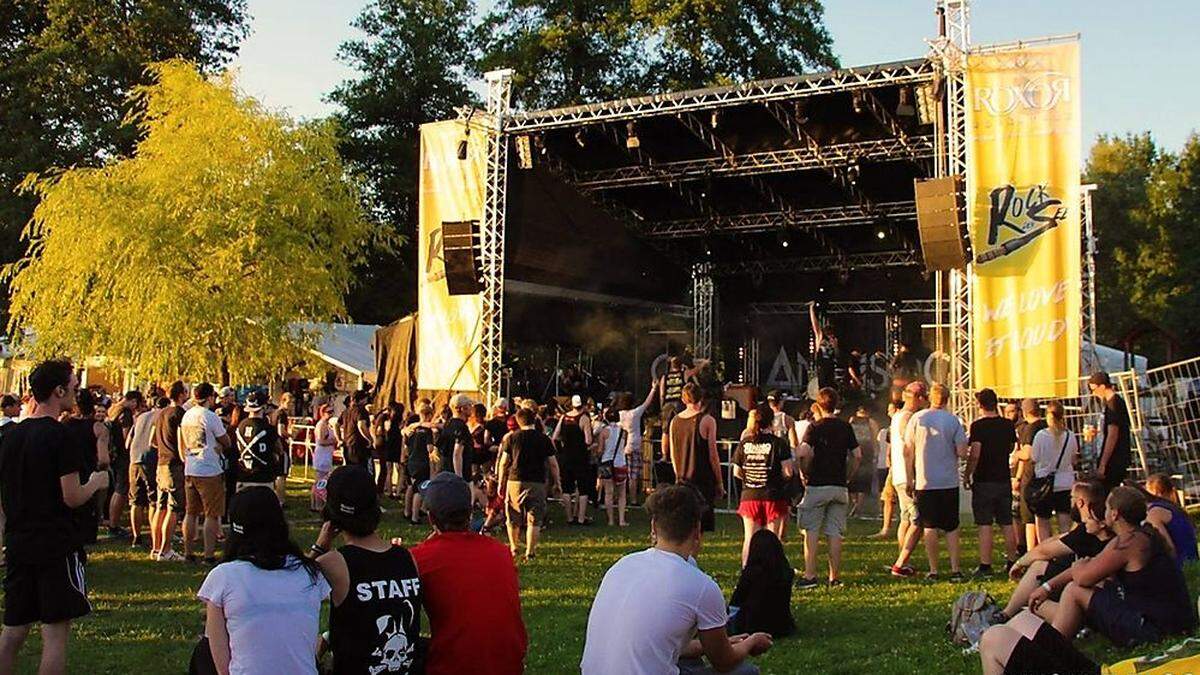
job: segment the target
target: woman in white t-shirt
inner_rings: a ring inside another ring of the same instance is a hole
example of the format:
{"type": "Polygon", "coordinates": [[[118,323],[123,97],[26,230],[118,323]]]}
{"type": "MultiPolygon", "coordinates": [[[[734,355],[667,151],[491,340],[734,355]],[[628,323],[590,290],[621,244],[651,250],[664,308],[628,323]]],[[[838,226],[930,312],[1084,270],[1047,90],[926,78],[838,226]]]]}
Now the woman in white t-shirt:
{"type": "Polygon", "coordinates": [[[607,520],[610,527],[614,525],[613,503],[615,490],[618,511],[618,522],[620,527],[627,527],[626,517],[627,499],[626,483],[628,479],[627,456],[625,452],[627,444],[626,434],[621,424],[618,411],[614,408],[610,408],[604,412],[604,423],[598,431],[598,436],[601,453],[599,468],[599,480],[603,495],[603,501],[607,516],[607,520]]]}
{"type": "Polygon", "coordinates": [[[316,649],[319,631],[320,606],[331,590],[315,561],[304,556],[290,539],[283,511],[273,490],[263,485],[240,491],[231,502],[229,516],[232,531],[226,543],[225,561],[211,570],[197,594],[206,604],[206,636],[217,673],[232,675],[274,672],[316,675],[316,649]]]}
{"type": "Polygon", "coordinates": [[[313,512],[319,512],[323,509],[325,500],[325,482],[333,467],[333,457],[336,444],[336,437],[331,419],[332,409],[328,404],[321,404],[317,409],[317,420],[314,430],[314,442],[313,465],[316,475],[316,480],[313,487],[310,508],[313,512]]]}
{"type": "Polygon", "coordinates": [[[1051,515],[1056,516],[1060,533],[1066,533],[1071,526],[1071,504],[1070,493],[1075,481],[1075,462],[1079,452],[1079,438],[1065,427],[1064,408],[1060,402],[1052,401],[1046,405],[1047,428],[1040,431],[1034,437],[1031,450],[1031,458],[1034,463],[1034,476],[1039,477],[1054,475],[1053,498],[1033,509],[1040,542],[1051,538],[1051,515]]]}

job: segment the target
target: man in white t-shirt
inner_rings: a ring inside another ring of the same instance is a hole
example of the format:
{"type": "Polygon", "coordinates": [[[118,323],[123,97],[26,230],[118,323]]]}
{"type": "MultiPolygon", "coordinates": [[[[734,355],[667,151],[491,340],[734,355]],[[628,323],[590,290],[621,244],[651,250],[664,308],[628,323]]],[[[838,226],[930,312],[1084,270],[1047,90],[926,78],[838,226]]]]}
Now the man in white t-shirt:
{"type": "Polygon", "coordinates": [[[917,412],[909,421],[905,434],[905,444],[912,454],[905,469],[914,472],[907,488],[915,494],[916,525],[924,529],[925,546],[930,568],[928,579],[938,579],[938,532],[945,534],[951,567],[950,581],[961,580],[959,528],[959,460],[968,458],[969,450],[966,432],[960,420],[945,408],[949,401],[949,391],[944,385],[934,384],[930,391],[930,408],[917,412]]]}
{"type": "Polygon", "coordinates": [[[639,496],[643,463],[643,416],[656,396],[657,390],[656,383],[652,382],[647,396],[641,405],[628,409],[619,411],[619,425],[626,435],[626,444],[623,450],[628,471],[628,477],[626,481],[627,499],[629,505],[636,505],[640,502],[639,496]]]}
{"type": "Polygon", "coordinates": [[[661,675],[733,672],[742,675],[759,672],[746,658],[764,653],[772,646],[771,637],[765,633],[731,637],[726,632],[727,613],[724,598],[717,583],[697,567],[694,558],[701,546],[701,501],[695,489],[684,485],[668,485],[657,490],[647,502],[654,548],[624,556],[606,572],[590,611],[581,668],[583,675],[661,675]],[[707,656],[711,668],[700,659],[707,656]]]}
{"type": "Polygon", "coordinates": [[[921,529],[916,524],[916,509],[912,494],[909,490],[908,453],[904,440],[908,424],[914,414],[924,408],[927,403],[927,390],[923,382],[911,382],[903,390],[903,407],[892,416],[889,428],[889,456],[891,481],[896,495],[898,510],[897,542],[898,546],[898,556],[891,568],[891,575],[899,577],[910,577],[915,575],[915,570],[907,564],[922,534],[921,529]]]}
{"type": "Polygon", "coordinates": [[[192,540],[196,529],[198,516],[204,514],[204,561],[215,565],[215,550],[221,519],[225,513],[225,489],[223,475],[224,469],[221,450],[230,446],[225,427],[219,416],[211,409],[217,399],[214,386],[206,382],[193,387],[193,406],[183,415],[178,432],[179,455],[184,458],[185,490],[185,517],[183,529],[183,542],[185,558],[192,562],[196,558],[191,552],[192,540]]]}

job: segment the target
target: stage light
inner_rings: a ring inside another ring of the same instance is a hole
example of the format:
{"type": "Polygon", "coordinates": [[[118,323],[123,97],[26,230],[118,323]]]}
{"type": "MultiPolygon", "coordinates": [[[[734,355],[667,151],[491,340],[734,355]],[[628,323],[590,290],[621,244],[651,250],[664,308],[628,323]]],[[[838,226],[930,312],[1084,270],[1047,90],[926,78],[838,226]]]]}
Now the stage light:
{"type": "Polygon", "coordinates": [[[801,125],[806,124],[809,120],[807,113],[807,103],[806,99],[796,99],[794,106],[794,115],[797,123],[801,125]]]}
{"type": "Polygon", "coordinates": [[[710,121],[710,125],[712,129],[716,129],[719,124],[719,111],[715,110],[711,114],[710,121]]]}
{"type": "Polygon", "coordinates": [[[855,114],[862,114],[864,110],[863,103],[859,94],[856,92],[852,94],[852,104],[853,110],[855,114]]]}
{"type": "Polygon", "coordinates": [[[579,147],[583,148],[586,145],[585,140],[584,133],[582,128],[575,130],[574,138],[579,147]]]}
{"type": "Polygon", "coordinates": [[[706,257],[712,257],[712,251],[711,246],[707,243],[705,243],[704,248],[704,250],[706,257]]]}
{"type": "Polygon", "coordinates": [[[788,234],[785,230],[782,230],[777,233],[777,240],[780,246],[784,248],[788,247],[790,243],[789,239],[788,234]]]}
{"type": "Polygon", "coordinates": [[[877,239],[882,240],[886,238],[886,234],[884,230],[881,229],[876,232],[876,235],[877,239]]]}
{"type": "Polygon", "coordinates": [[[895,111],[898,116],[910,117],[916,114],[916,110],[912,103],[912,97],[910,89],[906,87],[902,87],[899,91],[899,102],[895,111]]]}
{"type": "Polygon", "coordinates": [[[638,136],[635,122],[629,121],[626,126],[627,137],[626,140],[626,145],[627,149],[636,149],[640,147],[640,140],[638,136]]]}
{"type": "Polygon", "coordinates": [[[846,169],[846,175],[851,185],[856,185],[860,174],[860,168],[857,163],[853,163],[846,169]]]}
{"type": "Polygon", "coordinates": [[[532,169],[533,166],[530,137],[525,134],[516,136],[515,141],[518,160],[518,168],[525,170],[532,169]]]}

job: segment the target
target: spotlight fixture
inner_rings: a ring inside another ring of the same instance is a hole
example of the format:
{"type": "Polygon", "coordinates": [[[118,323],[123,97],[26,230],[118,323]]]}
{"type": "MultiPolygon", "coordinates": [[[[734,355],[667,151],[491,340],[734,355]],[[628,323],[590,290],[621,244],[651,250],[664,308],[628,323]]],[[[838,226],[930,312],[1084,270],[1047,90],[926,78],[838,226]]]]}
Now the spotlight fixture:
{"type": "Polygon", "coordinates": [[[626,138],[626,147],[629,149],[635,149],[640,148],[640,140],[637,134],[637,130],[635,122],[629,121],[626,126],[627,137],[626,138]]]}
{"type": "Polygon", "coordinates": [[[790,244],[788,233],[784,230],[780,230],[777,235],[777,240],[780,246],[784,248],[788,248],[790,244]]]}
{"type": "Polygon", "coordinates": [[[886,232],[881,229],[876,232],[876,235],[877,239],[882,240],[886,238],[886,232]]]}
{"type": "Polygon", "coordinates": [[[852,94],[852,105],[854,113],[861,115],[864,111],[864,105],[860,95],[856,92],[852,94]]]}
{"type": "Polygon", "coordinates": [[[894,113],[899,116],[910,117],[916,114],[916,110],[912,102],[912,97],[911,90],[905,86],[899,89],[899,102],[894,113]]]}
{"type": "Polygon", "coordinates": [[[807,99],[797,99],[794,104],[794,114],[796,122],[801,125],[806,124],[809,120],[807,113],[807,99]]]}
{"type": "Polygon", "coordinates": [[[711,114],[710,121],[710,125],[712,129],[716,129],[719,124],[719,111],[713,110],[711,114]]]}
{"type": "Polygon", "coordinates": [[[856,162],[850,165],[846,170],[846,177],[851,185],[856,185],[860,175],[860,169],[859,164],[856,162]]]}
{"type": "Polygon", "coordinates": [[[578,146],[582,148],[586,146],[584,132],[582,128],[580,128],[575,131],[574,135],[574,139],[578,146]]]}

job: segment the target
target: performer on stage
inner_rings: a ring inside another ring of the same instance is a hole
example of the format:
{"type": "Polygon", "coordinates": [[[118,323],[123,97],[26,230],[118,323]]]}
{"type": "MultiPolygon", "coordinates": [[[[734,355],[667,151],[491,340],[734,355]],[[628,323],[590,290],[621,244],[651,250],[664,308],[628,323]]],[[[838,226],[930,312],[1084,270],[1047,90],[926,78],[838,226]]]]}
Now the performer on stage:
{"type": "Polygon", "coordinates": [[[815,343],[815,370],[818,381],[818,388],[837,387],[835,372],[839,356],[839,350],[838,339],[831,325],[827,324],[822,325],[818,319],[815,300],[810,305],[810,317],[815,343]]]}

